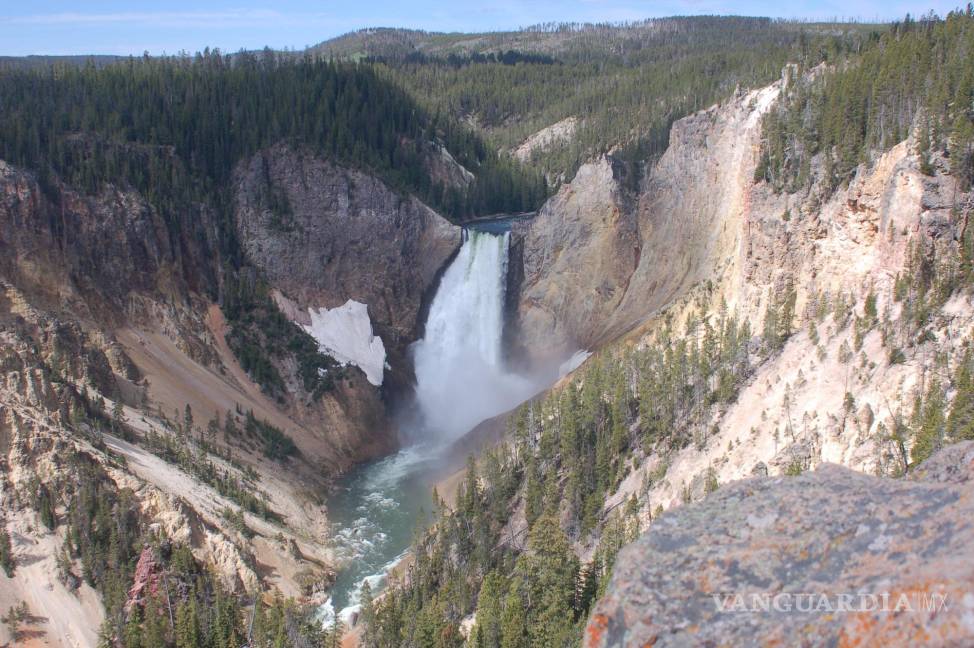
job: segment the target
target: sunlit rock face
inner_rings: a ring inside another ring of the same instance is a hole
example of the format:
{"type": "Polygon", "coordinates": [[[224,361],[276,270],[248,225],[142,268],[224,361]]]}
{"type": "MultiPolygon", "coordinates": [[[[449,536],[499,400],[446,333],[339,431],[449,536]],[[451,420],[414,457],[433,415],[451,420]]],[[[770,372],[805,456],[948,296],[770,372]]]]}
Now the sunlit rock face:
{"type": "MultiPolygon", "coordinates": [[[[546,202],[535,219],[515,225],[513,236],[524,276],[519,283],[515,322],[521,347],[536,360],[577,348],[594,348],[637,327],[700,282],[721,275],[738,251],[743,225],[749,214],[754,169],[760,151],[761,119],[780,94],[781,82],[753,92],[736,94],[723,103],[678,120],[671,129],[669,147],[656,162],[640,170],[607,154],[581,165],[575,177],[546,202]]],[[[775,207],[775,216],[785,209],[775,207]]]]}
{"type": "Polygon", "coordinates": [[[614,646],[761,645],[970,645],[974,639],[974,602],[971,591],[974,568],[974,442],[948,447],[919,467],[911,478],[899,480],[869,476],[829,463],[799,477],[755,478],[726,485],[699,504],[679,507],[654,521],[647,533],[619,554],[606,596],[598,604],[587,626],[584,645],[590,648],[614,646]]]}

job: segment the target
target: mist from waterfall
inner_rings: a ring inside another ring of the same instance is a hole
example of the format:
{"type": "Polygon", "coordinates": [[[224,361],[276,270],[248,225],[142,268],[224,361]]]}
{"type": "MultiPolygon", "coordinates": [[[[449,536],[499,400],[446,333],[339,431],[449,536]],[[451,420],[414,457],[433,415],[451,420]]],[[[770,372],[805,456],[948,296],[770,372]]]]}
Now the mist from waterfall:
{"type": "Polygon", "coordinates": [[[413,345],[413,354],[417,381],[416,396],[425,433],[436,440],[445,441],[456,439],[482,421],[512,408],[532,395],[539,387],[538,382],[504,370],[502,346],[509,238],[509,233],[498,234],[466,229],[461,249],[444,274],[429,311],[423,339],[413,345]]]}

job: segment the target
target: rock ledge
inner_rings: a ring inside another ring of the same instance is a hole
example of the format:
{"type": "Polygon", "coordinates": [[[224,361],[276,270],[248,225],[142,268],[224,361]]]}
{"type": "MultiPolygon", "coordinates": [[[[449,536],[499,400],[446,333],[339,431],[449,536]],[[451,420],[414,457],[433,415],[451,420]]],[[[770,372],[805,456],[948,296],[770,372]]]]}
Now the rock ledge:
{"type": "Polygon", "coordinates": [[[590,648],[613,646],[844,646],[903,645],[974,646],[974,456],[974,441],[948,447],[923,464],[910,479],[894,480],[868,476],[829,463],[799,477],[752,478],[725,486],[701,503],[680,507],[660,517],[640,539],[621,551],[608,592],[596,608],[586,630],[585,645],[590,648]]]}

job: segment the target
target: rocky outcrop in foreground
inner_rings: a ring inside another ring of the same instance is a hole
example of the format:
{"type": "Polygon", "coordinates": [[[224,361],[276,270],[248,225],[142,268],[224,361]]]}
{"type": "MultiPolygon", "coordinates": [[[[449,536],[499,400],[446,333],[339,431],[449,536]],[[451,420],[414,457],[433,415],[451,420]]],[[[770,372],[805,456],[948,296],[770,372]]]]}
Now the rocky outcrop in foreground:
{"type": "Polygon", "coordinates": [[[829,463],[799,477],[755,478],[725,486],[700,504],[680,507],[658,519],[642,537],[620,553],[607,594],[597,606],[586,629],[585,645],[590,648],[614,646],[880,646],[968,646],[974,644],[974,442],[948,447],[919,467],[910,479],[896,480],[867,476],[829,463]]]}

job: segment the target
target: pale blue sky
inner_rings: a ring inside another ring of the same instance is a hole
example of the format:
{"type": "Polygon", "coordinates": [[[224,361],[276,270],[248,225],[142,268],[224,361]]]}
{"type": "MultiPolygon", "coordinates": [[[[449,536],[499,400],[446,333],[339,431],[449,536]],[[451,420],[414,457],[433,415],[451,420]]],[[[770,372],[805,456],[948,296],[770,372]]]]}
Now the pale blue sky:
{"type": "Polygon", "coordinates": [[[729,14],[824,19],[853,17],[867,20],[900,18],[908,12],[918,16],[932,9],[942,15],[961,4],[943,0],[748,0],[741,2],[721,0],[361,0],[356,2],[332,0],[214,0],[207,2],[183,0],[94,0],[86,2],[58,0],[0,0],[0,55],[101,53],[106,54],[175,53],[183,49],[193,52],[208,46],[233,51],[266,46],[297,49],[358,28],[381,26],[407,27],[437,31],[474,31],[508,29],[549,21],[620,21],[672,15],[729,14]]]}

